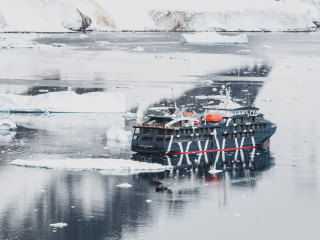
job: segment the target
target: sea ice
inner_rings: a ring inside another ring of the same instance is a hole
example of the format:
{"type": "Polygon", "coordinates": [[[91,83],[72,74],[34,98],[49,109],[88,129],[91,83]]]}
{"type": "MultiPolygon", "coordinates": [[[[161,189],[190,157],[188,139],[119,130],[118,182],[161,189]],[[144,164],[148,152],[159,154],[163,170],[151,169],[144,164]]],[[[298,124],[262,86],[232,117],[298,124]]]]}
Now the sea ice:
{"type": "Polygon", "coordinates": [[[59,223],[50,224],[51,227],[58,228],[62,228],[68,225],[69,224],[61,222],[59,223]]]}
{"type": "Polygon", "coordinates": [[[133,186],[131,184],[127,183],[121,183],[115,186],[118,186],[116,187],[125,188],[130,188],[133,186]]]}
{"type": "Polygon", "coordinates": [[[208,44],[246,44],[248,43],[248,39],[246,34],[242,34],[234,36],[228,36],[222,35],[216,32],[200,32],[202,33],[185,34],[181,34],[180,41],[181,42],[187,43],[208,44]]]}
{"type": "Polygon", "coordinates": [[[147,203],[151,203],[153,201],[149,199],[146,200],[147,203]]]}
{"type": "Polygon", "coordinates": [[[78,94],[72,91],[62,91],[60,92],[51,92],[34,96],[30,96],[0,93],[0,100],[1,104],[0,108],[0,112],[37,112],[41,113],[46,112],[78,112],[76,113],[85,112],[125,112],[125,97],[123,93],[119,92],[95,92],[83,94],[78,94]]]}
{"type": "Polygon", "coordinates": [[[15,130],[17,127],[15,123],[9,119],[0,119],[0,130],[15,130]]]}
{"type": "Polygon", "coordinates": [[[73,159],[68,158],[66,159],[61,159],[39,160],[23,160],[19,159],[15,160],[10,163],[11,165],[31,167],[40,168],[60,170],[79,171],[85,171],[89,170],[96,171],[100,171],[106,174],[134,174],[148,172],[160,172],[164,171],[168,168],[160,164],[154,163],[139,162],[137,161],[120,159],[102,158],[95,158],[73,159]]]}

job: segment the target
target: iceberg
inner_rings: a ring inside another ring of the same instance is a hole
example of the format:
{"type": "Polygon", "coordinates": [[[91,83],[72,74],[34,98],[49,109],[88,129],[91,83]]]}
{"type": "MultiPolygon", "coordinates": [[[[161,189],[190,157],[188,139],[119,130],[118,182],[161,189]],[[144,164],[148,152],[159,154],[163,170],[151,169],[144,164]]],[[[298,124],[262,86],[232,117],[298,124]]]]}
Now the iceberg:
{"type": "Polygon", "coordinates": [[[113,126],[107,130],[106,133],[107,139],[108,141],[123,142],[131,142],[132,134],[130,131],[126,131],[122,129],[118,126],[113,126]]]}
{"type": "Polygon", "coordinates": [[[246,34],[242,34],[234,36],[228,36],[222,35],[216,32],[200,32],[202,33],[185,34],[181,34],[180,41],[180,42],[187,43],[208,44],[246,44],[248,43],[248,39],[246,34]]]}
{"type": "Polygon", "coordinates": [[[0,130],[15,130],[17,127],[15,123],[9,119],[0,119],[0,130]]]}
{"type": "Polygon", "coordinates": [[[33,96],[29,96],[10,94],[0,94],[0,112],[36,113],[77,113],[86,112],[90,113],[95,112],[125,112],[125,97],[123,93],[119,92],[95,92],[83,94],[77,94],[71,91],[64,91],[60,92],[52,92],[33,96]]]}
{"type": "Polygon", "coordinates": [[[132,174],[152,172],[160,172],[164,171],[168,168],[160,164],[154,163],[139,162],[137,161],[120,159],[104,158],[95,158],[73,159],[68,158],[66,159],[59,159],[37,160],[24,160],[18,159],[9,163],[12,165],[29,167],[51,169],[58,170],[81,171],[89,171],[87,170],[96,171],[100,171],[105,174],[132,174]]]}

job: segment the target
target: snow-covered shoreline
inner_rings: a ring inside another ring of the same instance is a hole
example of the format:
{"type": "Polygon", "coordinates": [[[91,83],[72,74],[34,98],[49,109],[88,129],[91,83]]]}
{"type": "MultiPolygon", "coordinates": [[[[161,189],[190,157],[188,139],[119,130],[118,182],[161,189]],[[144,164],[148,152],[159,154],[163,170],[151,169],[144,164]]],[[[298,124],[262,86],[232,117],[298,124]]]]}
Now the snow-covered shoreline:
{"type": "Polygon", "coordinates": [[[0,10],[0,32],[72,32],[72,30],[81,30],[84,18],[90,19],[88,30],[101,31],[240,31],[311,31],[314,25],[312,19],[320,20],[320,5],[317,1],[303,0],[284,0],[280,1],[270,0],[246,0],[242,1],[232,0],[219,1],[215,0],[184,1],[180,0],[173,1],[167,0],[160,1],[152,0],[58,0],[54,1],[46,0],[3,0],[0,10]]]}

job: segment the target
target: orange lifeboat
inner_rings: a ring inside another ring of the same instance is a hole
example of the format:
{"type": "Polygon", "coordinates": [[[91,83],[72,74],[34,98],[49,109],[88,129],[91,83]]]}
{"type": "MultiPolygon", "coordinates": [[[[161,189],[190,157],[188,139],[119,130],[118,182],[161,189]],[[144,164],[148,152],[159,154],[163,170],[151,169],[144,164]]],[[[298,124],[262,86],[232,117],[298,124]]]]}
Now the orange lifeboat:
{"type": "Polygon", "coordinates": [[[217,115],[212,114],[208,114],[206,117],[206,121],[209,122],[219,122],[223,119],[221,115],[217,114],[217,115]]]}

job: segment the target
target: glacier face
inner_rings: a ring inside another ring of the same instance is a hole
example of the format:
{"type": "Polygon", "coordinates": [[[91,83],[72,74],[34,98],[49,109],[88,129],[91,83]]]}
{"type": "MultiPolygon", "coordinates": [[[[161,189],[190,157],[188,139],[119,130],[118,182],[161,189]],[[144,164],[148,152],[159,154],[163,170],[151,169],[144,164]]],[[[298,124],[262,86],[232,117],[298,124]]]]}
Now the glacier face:
{"type": "Polygon", "coordinates": [[[48,32],[63,32],[80,29],[83,21],[81,15],[87,16],[90,21],[89,29],[106,31],[113,30],[119,31],[128,30],[146,31],[150,30],[171,31],[214,31],[218,30],[227,31],[308,31],[313,25],[311,19],[320,19],[320,0],[284,0],[280,1],[270,0],[245,0],[241,1],[235,0],[199,0],[195,1],[169,0],[85,0],[0,0],[1,5],[0,12],[0,31],[25,31],[48,32]]]}

